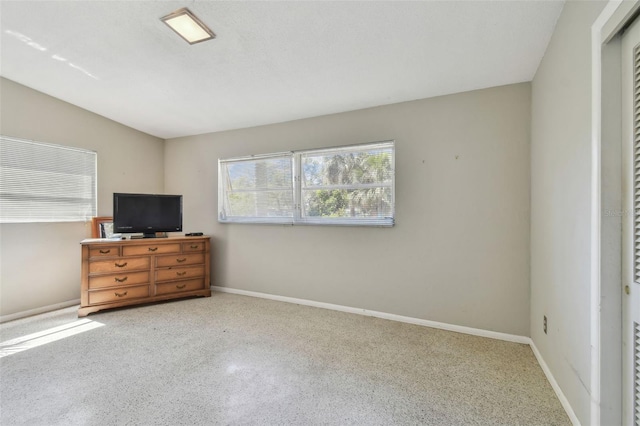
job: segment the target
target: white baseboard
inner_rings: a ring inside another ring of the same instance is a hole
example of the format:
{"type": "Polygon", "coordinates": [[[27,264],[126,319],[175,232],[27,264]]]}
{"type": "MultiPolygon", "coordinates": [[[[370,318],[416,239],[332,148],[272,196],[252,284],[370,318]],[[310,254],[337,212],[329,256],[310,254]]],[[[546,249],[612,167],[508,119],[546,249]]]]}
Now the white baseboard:
{"type": "Polygon", "coordinates": [[[25,311],[19,312],[12,314],[4,315],[0,316],[0,323],[2,323],[27,317],[44,313],[61,309],[80,304],[80,299],[76,299],[56,304],[41,307],[25,311]]]}
{"type": "Polygon", "coordinates": [[[539,364],[557,396],[561,404],[565,410],[571,421],[574,426],[580,426],[581,424],[570,404],[550,370],[532,339],[528,339],[530,340],[529,344],[539,364]]]}
{"type": "Polygon", "coordinates": [[[530,344],[530,337],[509,334],[444,323],[376,311],[333,304],[270,294],[217,286],[210,286],[213,291],[236,294],[267,299],[321,308],[373,317],[407,323],[456,332],[506,341],[525,344],[530,344]]]}

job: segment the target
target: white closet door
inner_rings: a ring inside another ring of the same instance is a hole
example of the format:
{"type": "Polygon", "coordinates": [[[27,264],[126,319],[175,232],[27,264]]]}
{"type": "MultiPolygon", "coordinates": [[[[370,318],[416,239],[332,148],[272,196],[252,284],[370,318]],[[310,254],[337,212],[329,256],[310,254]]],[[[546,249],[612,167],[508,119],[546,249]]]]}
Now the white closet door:
{"type": "Polygon", "coordinates": [[[622,41],[622,63],[623,139],[625,171],[624,178],[625,212],[627,213],[623,222],[623,344],[623,417],[625,425],[640,426],[640,23],[637,19],[632,26],[624,33],[622,41]]]}

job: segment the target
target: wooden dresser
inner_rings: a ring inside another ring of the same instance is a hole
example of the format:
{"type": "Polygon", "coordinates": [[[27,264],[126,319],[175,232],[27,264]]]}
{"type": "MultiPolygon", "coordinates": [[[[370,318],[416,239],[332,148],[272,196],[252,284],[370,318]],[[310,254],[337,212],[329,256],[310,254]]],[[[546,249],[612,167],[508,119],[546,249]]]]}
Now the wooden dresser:
{"type": "Polygon", "coordinates": [[[90,239],[81,241],[82,251],[81,305],[77,316],[82,317],[99,310],[191,296],[210,296],[210,237],[204,237],[175,237],[151,239],[118,240],[90,239]]]}

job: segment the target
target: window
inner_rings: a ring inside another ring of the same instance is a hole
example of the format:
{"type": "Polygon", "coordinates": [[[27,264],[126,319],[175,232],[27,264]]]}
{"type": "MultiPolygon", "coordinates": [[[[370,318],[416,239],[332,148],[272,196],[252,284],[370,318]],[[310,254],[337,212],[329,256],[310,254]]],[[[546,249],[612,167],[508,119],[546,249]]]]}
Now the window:
{"type": "Polygon", "coordinates": [[[6,223],[29,222],[62,222],[87,220],[96,215],[97,208],[96,183],[97,154],[91,151],[0,136],[0,222],[6,223]]]}
{"type": "Polygon", "coordinates": [[[267,223],[314,224],[394,226],[394,206],[395,146],[393,141],[324,149],[309,150],[223,160],[219,160],[219,221],[225,223],[267,223]]]}
{"type": "Polygon", "coordinates": [[[219,160],[219,221],[224,222],[279,223],[291,223],[294,213],[294,197],[292,184],[293,168],[291,153],[286,153],[229,160],[219,160]]]}

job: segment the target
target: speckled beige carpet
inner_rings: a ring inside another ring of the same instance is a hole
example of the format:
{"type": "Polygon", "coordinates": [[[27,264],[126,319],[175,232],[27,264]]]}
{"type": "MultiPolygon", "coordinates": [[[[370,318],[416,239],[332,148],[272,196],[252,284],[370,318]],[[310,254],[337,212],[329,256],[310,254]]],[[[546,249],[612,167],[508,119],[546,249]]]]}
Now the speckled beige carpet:
{"type": "MultiPolygon", "coordinates": [[[[0,358],[0,425],[207,425],[212,424],[299,425],[327,424],[336,425],[558,425],[571,424],[528,346],[482,338],[386,320],[237,295],[214,293],[213,297],[179,301],[99,313],[87,318],[105,325],[0,358]]],[[[72,308],[0,325],[0,338],[3,342],[77,321],[76,310],[72,308]]]]}

